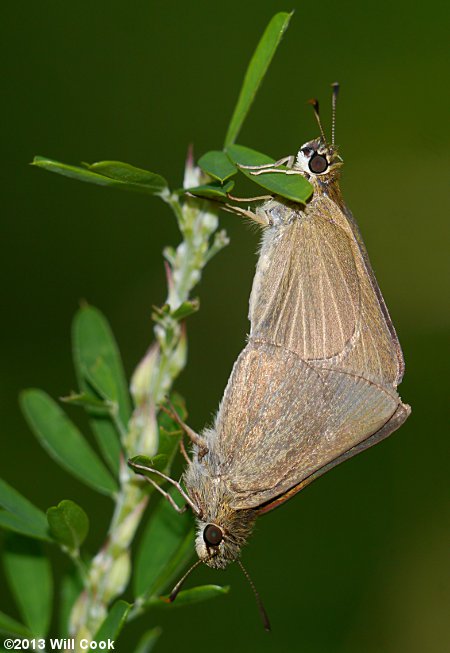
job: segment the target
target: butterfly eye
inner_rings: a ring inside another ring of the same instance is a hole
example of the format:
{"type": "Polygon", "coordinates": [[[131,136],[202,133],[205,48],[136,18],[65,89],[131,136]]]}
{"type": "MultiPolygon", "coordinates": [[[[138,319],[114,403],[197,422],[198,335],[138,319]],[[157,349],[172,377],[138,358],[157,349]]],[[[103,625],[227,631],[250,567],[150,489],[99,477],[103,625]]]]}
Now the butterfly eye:
{"type": "Polygon", "coordinates": [[[218,546],[223,539],[223,533],[221,529],[217,526],[213,524],[208,524],[205,528],[203,532],[203,538],[207,546],[218,546]]]}
{"type": "Polygon", "coordinates": [[[328,162],[325,156],[316,153],[310,160],[308,165],[311,172],[318,174],[318,173],[322,173],[326,171],[328,167],[328,162]]]}

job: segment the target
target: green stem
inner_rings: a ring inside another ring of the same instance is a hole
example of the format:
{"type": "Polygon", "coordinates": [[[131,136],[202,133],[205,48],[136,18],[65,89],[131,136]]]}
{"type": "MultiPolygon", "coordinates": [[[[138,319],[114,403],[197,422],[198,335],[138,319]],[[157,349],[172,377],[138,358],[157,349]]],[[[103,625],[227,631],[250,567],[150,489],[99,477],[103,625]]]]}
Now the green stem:
{"type": "MultiPolygon", "coordinates": [[[[84,637],[93,638],[107,614],[108,607],[125,589],[130,577],[130,547],[149,499],[150,489],[139,481],[123,460],[120,467],[119,490],[116,496],[116,504],[105,544],[93,559],[85,577],[85,589],[73,609],[71,617],[71,635],[79,640],[84,637]]],[[[142,453],[153,455],[157,450],[157,434],[156,407],[169,391],[186,362],[185,333],[179,322],[168,313],[158,320],[155,326],[155,335],[160,349],[153,349],[149,362],[151,369],[151,382],[144,384],[145,393],[140,389],[132,391],[135,404],[135,410],[123,438],[127,452],[132,455],[141,448],[142,453]],[[151,442],[145,433],[152,434],[151,442]]],[[[193,288],[200,279],[203,268],[211,258],[227,244],[227,239],[223,232],[210,241],[218,225],[217,215],[208,203],[200,200],[190,199],[181,204],[177,194],[162,194],[162,199],[170,205],[175,215],[183,238],[171,258],[168,277],[168,293],[167,302],[172,312],[188,299],[193,288]]],[[[200,176],[200,170],[191,167],[190,174],[200,176]]],[[[143,606],[137,606],[133,613],[141,610],[143,606]]]]}

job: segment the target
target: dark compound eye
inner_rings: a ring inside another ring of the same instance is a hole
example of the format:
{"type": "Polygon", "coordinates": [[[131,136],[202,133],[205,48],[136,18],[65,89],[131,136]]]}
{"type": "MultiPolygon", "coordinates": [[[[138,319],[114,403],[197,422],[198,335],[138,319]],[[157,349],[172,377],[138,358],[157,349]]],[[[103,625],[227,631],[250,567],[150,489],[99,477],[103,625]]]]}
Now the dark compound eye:
{"type": "Polygon", "coordinates": [[[328,167],[328,162],[325,156],[315,153],[309,162],[309,167],[312,172],[317,174],[322,173],[326,171],[328,167]]]}
{"type": "Polygon", "coordinates": [[[223,533],[221,529],[217,526],[213,524],[208,524],[205,528],[203,532],[203,537],[205,542],[207,546],[218,546],[223,539],[223,533]]]}

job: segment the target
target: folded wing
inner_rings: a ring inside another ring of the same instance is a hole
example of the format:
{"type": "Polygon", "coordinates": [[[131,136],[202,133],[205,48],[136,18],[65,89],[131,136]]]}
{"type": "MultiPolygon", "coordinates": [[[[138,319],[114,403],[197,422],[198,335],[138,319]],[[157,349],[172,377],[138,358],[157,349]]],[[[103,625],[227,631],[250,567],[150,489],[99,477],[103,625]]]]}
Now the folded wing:
{"type": "Polygon", "coordinates": [[[250,300],[251,336],[254,340],[273,343],[295,352],[307,362],[323,364],[331,368],[363,376],[377,384],[395,386],[400,382],[403,369],[403,359],[398,341],[372,270],[358,230],[351,216],[325,196],[310,211],[298,212],[294,221],[277,228],[268,228],[265,233],[250,300]]]}
{"type": "Polygon", "coordinates": [[[341,371],[317,367],[306,362],[296,353],[272,344],[250,341],[236,362],[223,399],[216,422],[217,436],[214,447],[220,447],[221,475],[236,497],[234,508],[255,508],[286,492],[325,465],[367,438],[381,428],[395,412],[401,401],[395,391],[383,388],[363,378],[341,371]]]}

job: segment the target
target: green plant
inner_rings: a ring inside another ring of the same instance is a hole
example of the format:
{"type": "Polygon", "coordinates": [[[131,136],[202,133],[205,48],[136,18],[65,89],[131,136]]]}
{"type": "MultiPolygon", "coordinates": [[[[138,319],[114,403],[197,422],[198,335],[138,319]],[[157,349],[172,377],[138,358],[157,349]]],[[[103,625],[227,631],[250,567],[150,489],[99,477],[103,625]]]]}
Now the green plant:
{"type": "MultiPolygon", "coordinates": [[[[127,459],[140,453],[151,457],[160,470],[169,473],[181,436],[176,423],[158,407],[169,393],[179,415],[185,416],[184,400],[172,392],[173,383],[186,363],[186,338],[183,321],[199,308],[199,301],[190,297],[206,265],[228,242],[225,231],[218,231],[218,210],[222,203],[230,206],[228,194],[232,189],[239,164],[256,165],[274,161],[269,157],[234,143],[290,18],[290,14],[280,13],[272,18],[250,63],[222,150],[209,152],[199,159],[197,167],[188,155],[183,188],[173,191],[160,175],[112,160],[77,167],[36,156],[35,166],[87,182],[157,196],[171,206],[183,238],[177,248],[166,247],[164,253],[167,276],[167,298],[164,306],[154,309],[154,342],[135,371],[128,390],[117,345],[106,319],[94,307],[83,305],[74,318],[72,334],[73,358],[80,391],[62,399],[85,410],[101,457],[94,451],[57,403],[41,390],[29,389],[22,393],[20,401],[25,418],[41,444],[62,468],[93,489],[113,499],[112,519],[102,548],[92,557],[83,547],[90,521],[84,509],[68,499],[47,510],[46,514],[4,482],[0,480],[0,526],[13,533],[7,539],[3,554],[5,572],[23,619],[22,624],[0,613],[0,630],[10,635],[28,638],[47,636],[53,609],[53,584],[50,564],[41,543],[59,546],[74,564],[71,572],[62,580],[59,601],[60,637],[94,640],[116,639],[125,623],[155,606],[170,607],[161,595],[178,576],[193,553],[193,524],[190,514],[178,515],[167,501],[161,501],[146,524],[136,550],[132,550],[133,539],[155,489],[128,469],[127,459]],[[130,603],[120,598],[131,579],[134,600],[130,603]]],[[[270,191],[296,201],[306,201],[312,189],[301,176],[268,174],[252,180],[270,191]]],[[[181,591],[176,604],[180,605],[206,600],[227,593],[227,588],[211,585],[181,591]]],[[[137,651],[149,651],[160,632],[156,628],[145,633],[137,651]]]]}

